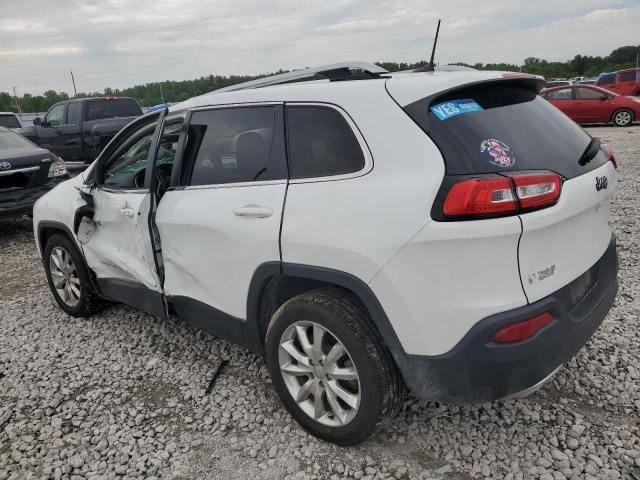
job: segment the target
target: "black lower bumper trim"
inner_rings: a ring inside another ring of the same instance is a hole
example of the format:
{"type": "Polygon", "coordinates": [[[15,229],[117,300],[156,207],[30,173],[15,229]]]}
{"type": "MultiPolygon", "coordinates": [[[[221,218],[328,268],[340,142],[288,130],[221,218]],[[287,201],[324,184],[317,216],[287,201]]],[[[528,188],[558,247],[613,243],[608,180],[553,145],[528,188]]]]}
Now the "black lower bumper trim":
{"type": "Polygon", "coordinates": [[[445,354],[431,357],[427,356],[409,355],[399,349],[391,349],[394,358],[410,391],[417,397],[434,401],[464,403],[482,403],[501,399],[522,391],[538,383],[575,355],[590,338],[600,325],[612,306],[618,289],[617,274],[618,267],[615,238],[611,239],[609,247],[597,263],[577,279],[548,297],[523,307],[487,317],[474,326],[455,348],[445,354]],[[514,344],[497,344],[492,341],[495,332],[503,326],[530,318],[546,311],[552,313],[553,321],[531,338],[514,344]]]}
{"type": "Polygon", "coordinates": [[[33,211],[33,207],[38,199],[61,182],[57,179],[51,179],[47,183],[34,187],[30,187],[22,189],[13,189],[5,191],[0,191],[0,218],[14,217],[26,214],[31,215],[33,211]]]}

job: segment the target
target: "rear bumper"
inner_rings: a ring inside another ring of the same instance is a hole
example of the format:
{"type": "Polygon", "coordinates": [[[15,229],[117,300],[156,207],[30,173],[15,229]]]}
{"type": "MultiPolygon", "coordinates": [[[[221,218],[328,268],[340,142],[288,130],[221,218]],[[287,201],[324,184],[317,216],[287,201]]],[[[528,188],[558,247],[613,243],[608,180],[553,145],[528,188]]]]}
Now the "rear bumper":
{"type": "Polygon", "coordinates": [[[407,386],[414,396],[433,401],[465,403],[481,403],[506,398],[528,390],[550,377],[556,369],[575,355],[590,338],[600,325],[613,304],[618,287],[617,276],[618,267],[615,238],[613,238],[604,254],[593,267],[571,283],[545,298],[523,307],[491,316],[477,323],[454,348],[445,354],[431,357],[427,356],[409,355],[398,349],[392,349],[392,353],[401,372],[407,386]],[[524,341],[508,345],[494,343],[491,338],[503,326],[530,318],[546,311],[552,313],[553,321],[533,337],[524,341]]]}
{"type": "Polygon", "coordinates": [[[4,191],[0,191],[0,218],[12,217],[26,214],[31,215],[33,210],[33,206],[38,199],[57,185],[66,179],[66,177],[59,179],[52,179],[45,183],[36,187],[29,187],[4,191]]]}

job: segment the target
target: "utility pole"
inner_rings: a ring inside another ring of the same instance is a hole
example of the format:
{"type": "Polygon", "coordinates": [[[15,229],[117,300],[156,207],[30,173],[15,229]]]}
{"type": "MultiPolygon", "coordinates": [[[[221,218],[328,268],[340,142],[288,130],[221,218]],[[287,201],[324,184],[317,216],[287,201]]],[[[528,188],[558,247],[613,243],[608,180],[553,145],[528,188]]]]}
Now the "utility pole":
{"type": "Polygon", "coordinates": [[[162,86],[161,82],[160,84],[161,100],[163,104],[165,103],[162,87],[162,86]]]}
{"type": "Polygon", "coordinates": [[[74,97],[77,97],[77,93],[75,81],[72,69],[70,72],[74,90],[74,97]]]}
{"type": "Polygon", "coordinates": [[[17,113],[22,113],[16,92],[16,86],[13,86],[14,100],[15,98],[16,107],[18,111],[17,113]]]}

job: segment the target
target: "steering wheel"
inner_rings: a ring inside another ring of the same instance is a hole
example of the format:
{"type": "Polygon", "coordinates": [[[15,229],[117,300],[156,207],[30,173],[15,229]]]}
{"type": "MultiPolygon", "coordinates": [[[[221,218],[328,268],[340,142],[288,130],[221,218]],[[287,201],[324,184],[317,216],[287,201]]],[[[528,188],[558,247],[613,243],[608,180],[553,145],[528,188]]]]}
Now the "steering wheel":
{"type": "Polygon", "coordinates": [[[143,169],[134,176],[133,181],[134,184],[136,188],[144,188],[146,169],[143,169]]]}
{"type": "Polygon", "coordinates": [[[157,168],[154,175],[156,177],[154,178],[156,187],[155,192],[159,200],[164,195],[169,187],[170,183],[170,175],[165,168],[157,168]]]}

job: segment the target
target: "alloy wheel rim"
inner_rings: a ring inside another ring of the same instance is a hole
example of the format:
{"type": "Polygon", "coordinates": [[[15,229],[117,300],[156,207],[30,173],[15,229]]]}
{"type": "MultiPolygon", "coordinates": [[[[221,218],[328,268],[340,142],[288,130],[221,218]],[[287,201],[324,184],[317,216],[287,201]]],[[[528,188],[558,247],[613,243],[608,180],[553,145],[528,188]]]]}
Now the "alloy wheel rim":
{"type": "Polygon", "coordinates": [[[51,277],[55,289],[59,297],[67,306],[72,308],[78,305],[80,301],[81,291],[80,279],[74,262],[70,254],[63,247],[55,247],[51,252],[49,262],[51,277]]]}
{"type": "Polygon", "coordinates": [[[620,112],[616,115],[616,119],[617,123],[622,125],[627,124],[631,119],[631,115],[627,112],[620,112]]]}
{"type": "Polygon", "coordinates": [[[301,410],[314,420],[326,426],[337,427],[348,425],[355,417],[361,404],[361,388],[357,369],[348,351],[339,339],[323,326],[311,321],[298,321],[288,327],[281,337],[278,356],[280,370],[287,389],[301,410]]]}

